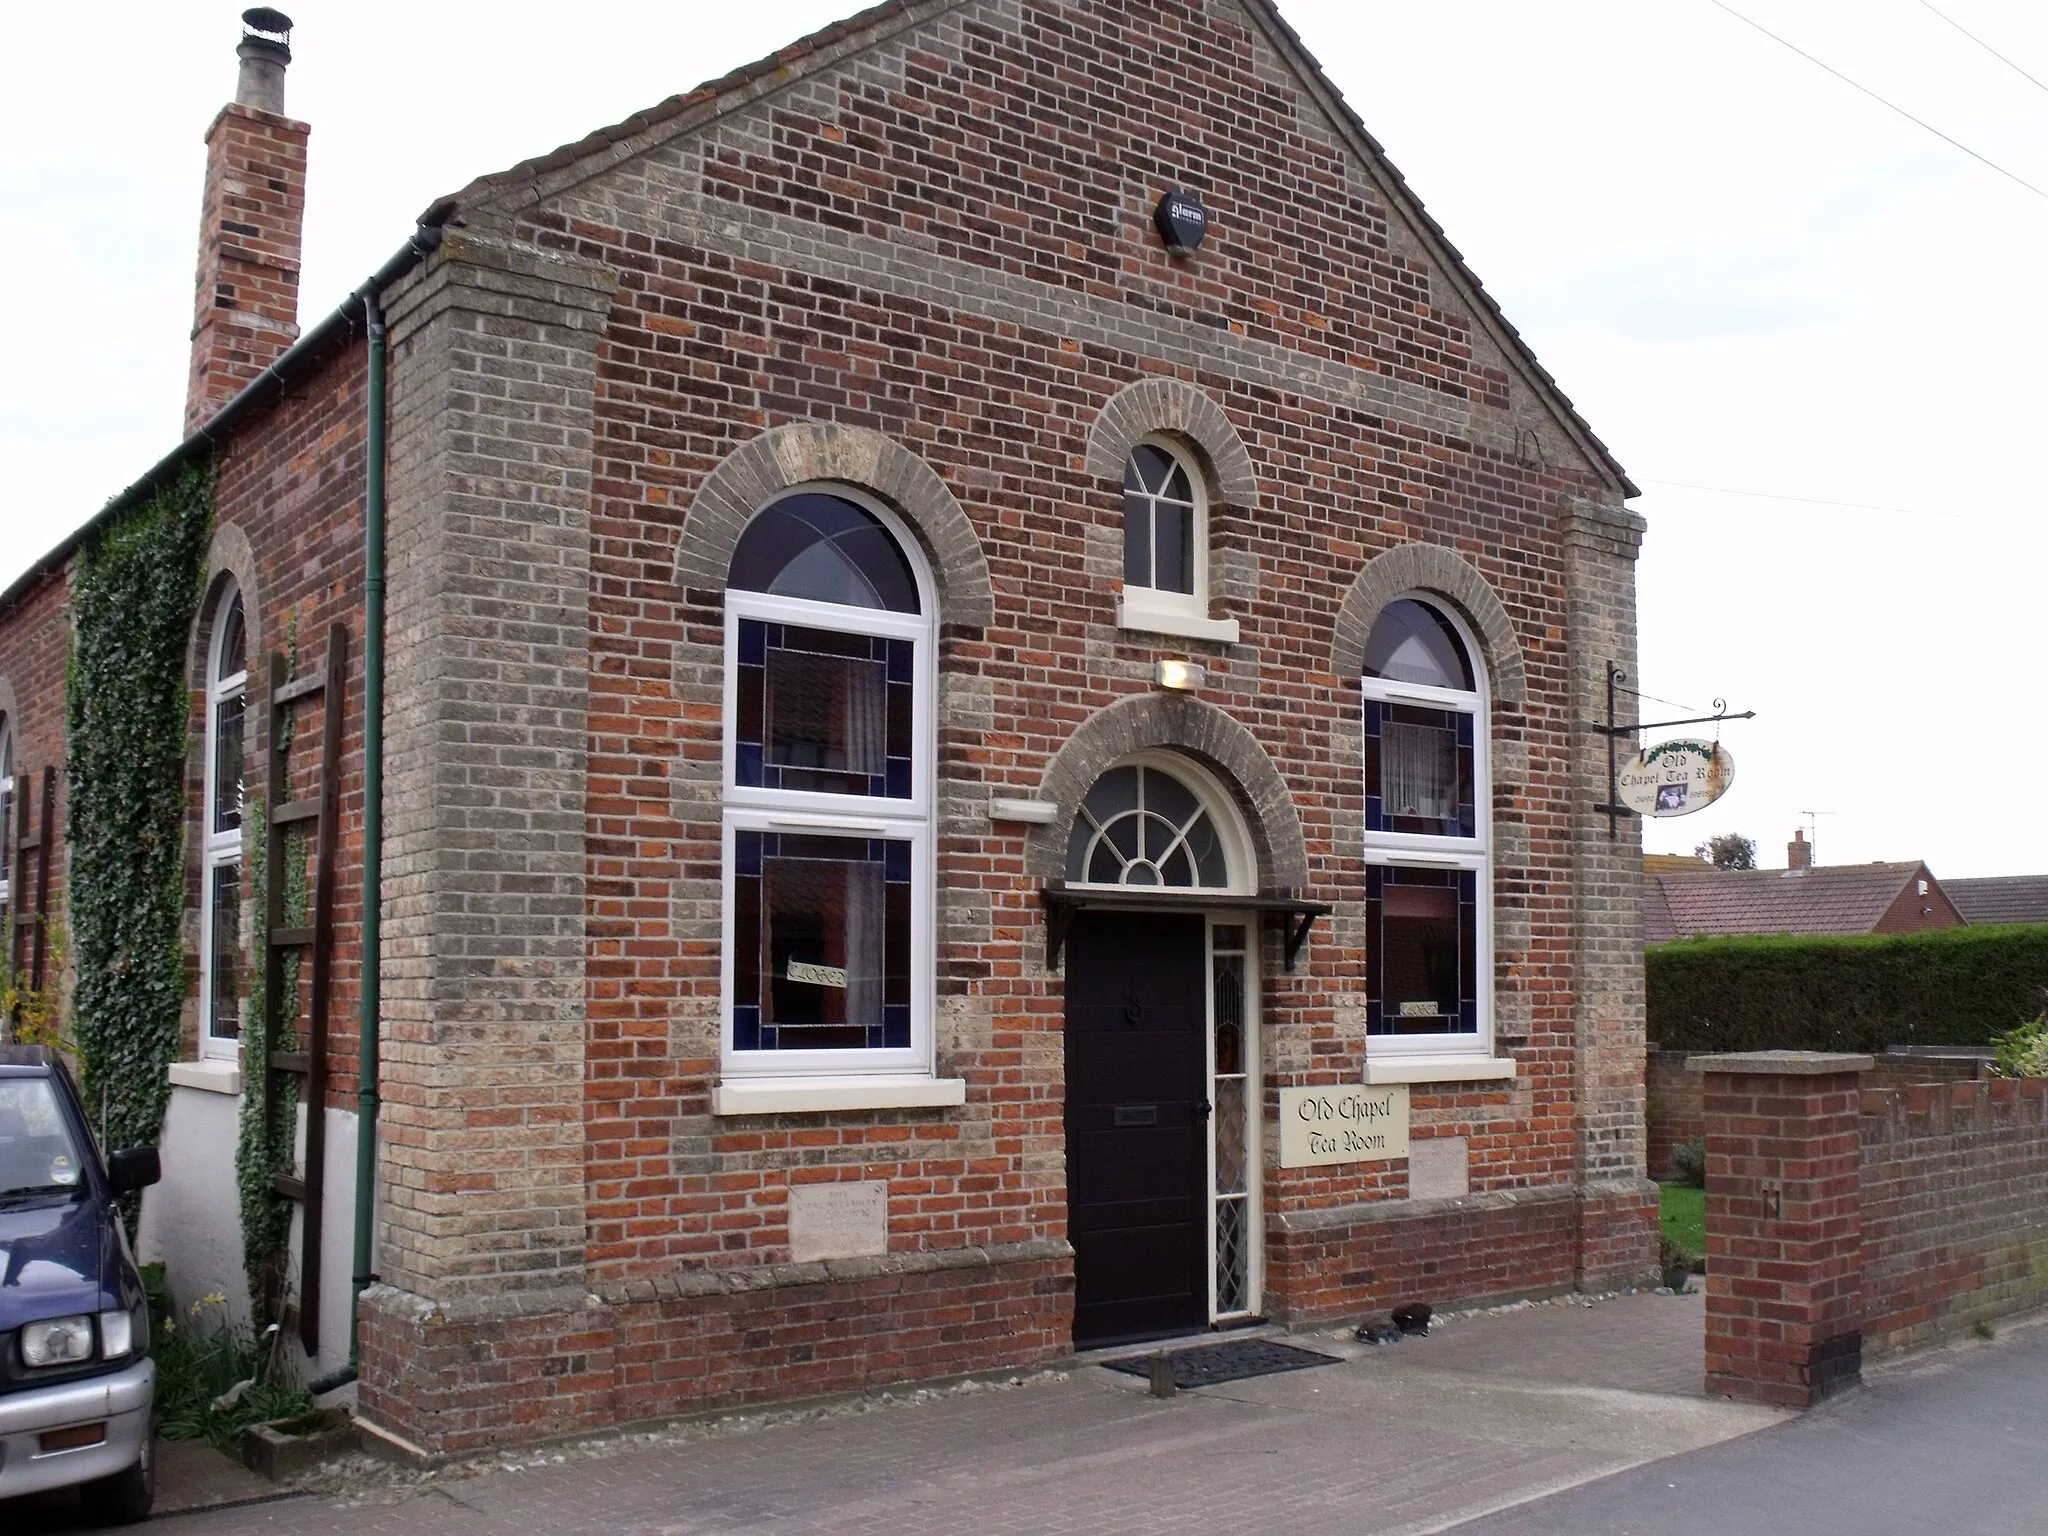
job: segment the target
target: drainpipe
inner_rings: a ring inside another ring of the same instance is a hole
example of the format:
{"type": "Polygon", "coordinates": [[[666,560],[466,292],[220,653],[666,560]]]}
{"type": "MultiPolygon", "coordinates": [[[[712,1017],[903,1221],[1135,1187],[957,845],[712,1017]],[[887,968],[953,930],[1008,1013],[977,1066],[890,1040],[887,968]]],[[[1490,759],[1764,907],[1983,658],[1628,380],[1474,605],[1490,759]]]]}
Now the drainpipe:
{"type": "Polygon", "coordinates": [[[364,708],[364,805],[363,906],[361,940],[356,1197],[350,1327],[349,1371],[353,1374],[359,1358],[360,1297],[374,1279],[374,1213],[377,1132],[380,1102],[382,768],[385,613],[385,474],[388,425],[386,407],[387,330],[378,291],[373,285],[363,295],[367,335],[367,429],[364,510],[365,539],[364,708]]]}

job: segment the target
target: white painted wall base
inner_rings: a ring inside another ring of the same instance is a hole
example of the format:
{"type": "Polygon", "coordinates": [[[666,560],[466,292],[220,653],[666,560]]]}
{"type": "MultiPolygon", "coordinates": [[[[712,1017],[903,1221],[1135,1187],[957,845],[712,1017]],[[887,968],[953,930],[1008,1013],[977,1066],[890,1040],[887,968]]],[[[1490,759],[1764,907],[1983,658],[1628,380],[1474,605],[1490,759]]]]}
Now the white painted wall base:
{"type": "MultiPolygon", "coordinates": [[[[235,1161],[241,1095],[183,1085],[173,1087],[160,1147],[163,1180],[145,1193],[136,1247],[140,1260],[164,1262],[173,1298],[182,1313],[211,1293],[224,1296],[227,1316],[244,1328],[250,1321],[250,1302],[243,1274],[241,1227],[235,1161]]],[[[325,1110],[326,1156],[318,1354],[308,1361],[294,1349],[291,1357],[308,1379],[347,1363],[353,1251],[356,1115],[345,1110],[325,1110]]],[[[295,1212],[289,1240],[295,1286],[303,1216],[295,1212]]],[[[304,1152],[304,1108],[299,1115],[298,1151],[304,1152]]]]}

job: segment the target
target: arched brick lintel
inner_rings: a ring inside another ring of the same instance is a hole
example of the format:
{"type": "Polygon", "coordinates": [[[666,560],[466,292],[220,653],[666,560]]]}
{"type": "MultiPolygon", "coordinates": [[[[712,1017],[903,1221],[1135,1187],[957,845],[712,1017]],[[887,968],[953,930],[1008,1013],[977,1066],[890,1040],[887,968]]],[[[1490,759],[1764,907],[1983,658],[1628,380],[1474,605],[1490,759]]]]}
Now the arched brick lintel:
{"type": "Polygon", "coordinates": [[[1502,602],[1481,573],[1454,551],[1436,544],[1410,543],[1393,548],[1365,563],[1335,617],[1331,670],[1340,679],[1362,675],[1366,642],[1374,622],[1386,605],[1405,593],[1420,591],[1437,595],[1452,604],[1473,628],[1482,645],[1493,699],[1517,705],[1526,702],[1527,684],[1521,644],[1502,602]]]}
{"type": "MultiPolygon", "coordinates": [[[[209,548],[201,603],[195,613],[188,642],[188,686],[203,693],[208,685],[207,670],[214,626],[220,615],[220,604],[226,578],[231,578],[242,597],[248,656],[254,678],[268,676],[264,668],[264,613],[258,588],[258,566],[245,530],[232,521],[217,522],[209,548]]],[[[260,713],[252,709],[249,714],[252,722],[260,713]]]]}
{"type": "Polygon", "coordinates": [[[1247,728],[1216,705],[1183,694],[1153,693],[1126,697],[1085,721],[1051,759],[1043,776],[1038,798],[1059,804],[1062,814],[1056,822],[1033,829],[1026,846],[1027,872],[1038,885],[1064,878],[1066,847],[1080,802],[1105,770],[1133,754],[1150,749],[1179,751],[1201,762],[1232,791],[1247,824],[1258,865],[1258,883],[1263,893],[1302,892],[1308,885],[1308,863],[1302,827],[1291,793],[1268,754],[1247,728]]]}
{"type": "Polygon", "coordinates": [[[1252,461],[1234,425],[1213,398],[1185,382],[1169,378],[1147,378],[1127,386],[1108,399],[1089,431],[1084,464],[1089,476],[1122,483],[1130,450],[1147,435],[1162,433],[1184,439],[1201,451],[1211,478],[1210,495],[1223,505],[1247,508],[1258,503],[1259,488],[1252,461]]]}
{"type": "Polygon", "coordinates": [[[762,505],[780,492],[805,483],[838,482],[871,493],[900,514],[919,537],[940,590],[942,624],[986,627],[994,622],[993,591],[985,556],[970,519],[937,473],[922,458],[880,432],[826,422],[804,422],[770,429],[737,448],[714,468],[693,497],[685,517],[676,563],[677,583],[686,588],[723,590],[739,536],[762,505]]]}

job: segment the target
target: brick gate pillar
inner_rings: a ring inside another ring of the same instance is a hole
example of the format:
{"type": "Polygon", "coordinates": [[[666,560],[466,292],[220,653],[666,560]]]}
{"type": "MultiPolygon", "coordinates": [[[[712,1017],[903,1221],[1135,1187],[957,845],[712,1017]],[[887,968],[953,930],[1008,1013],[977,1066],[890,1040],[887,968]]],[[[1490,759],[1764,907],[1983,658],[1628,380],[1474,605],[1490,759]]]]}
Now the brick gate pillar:
{"type": "Polygon", "coordinates": [[[1863,1055],[1773,1051],[1692,1057],[1688,1068],[1704,1074],[1707,1245],[1705,1388],[1709,1394],[1800,1409],[1860,1379],[1862,1318],[1861,1263],[1860,1084],[1873,1059],[1863,1055]]]}

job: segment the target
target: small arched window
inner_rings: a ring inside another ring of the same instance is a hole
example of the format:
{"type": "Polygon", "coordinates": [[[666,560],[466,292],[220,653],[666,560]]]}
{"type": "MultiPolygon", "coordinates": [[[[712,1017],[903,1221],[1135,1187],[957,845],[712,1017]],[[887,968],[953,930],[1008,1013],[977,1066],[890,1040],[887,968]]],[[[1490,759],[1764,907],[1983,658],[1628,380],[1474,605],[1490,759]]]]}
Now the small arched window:
{"type": "Polygon", "coordinates": [[[248,670],[246,621],[241,593],[231,584],[218,596],[208,657],[202,850],[201,1049],[205,1055],[232,1056],[239,1050],[241,993],[242,828],[245,803],[244,756],[248,670]]]}
{"type": "Polygon", "coordinates": [[[1179,444],[1165,437],[1151,437],[1135,445],[1126,462],[1123,496],[1123,590],[1117,619],[1121,626],[1231,642],[1238,638],[1236,621],[1209,618],[1209,520],[1204,477],[1179,444]]]}
{"type": "Polygon", "coordinates": [[[1363,682],[1368,1057],[1485,1055],[1491,1051],[1491,902],[1487,698],[1474,644],[1452,614],[1425,597],[1405,597],[1387,605],[1367,637],[1363,682]]]}
{"type": "Polygon", "coordinates": [[[914,545],[890,514],[847,491],[812,488],[780,497],[759,511],[736,544],[727,587],[725,1075],[930,1071],[933,945],[934,601],[914,545]]]}

